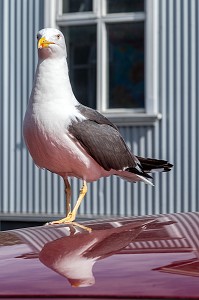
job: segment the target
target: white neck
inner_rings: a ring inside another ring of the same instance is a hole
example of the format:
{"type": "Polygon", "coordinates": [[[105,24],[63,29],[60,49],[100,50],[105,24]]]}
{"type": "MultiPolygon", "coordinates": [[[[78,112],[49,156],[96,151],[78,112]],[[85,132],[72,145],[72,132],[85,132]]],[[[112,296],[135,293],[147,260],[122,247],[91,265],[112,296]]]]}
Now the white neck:
{"type": "Polygon", "coordinates": [[[46,102],[54,100],[55,101],[66,101],[70,105],[74,105],[79,104],[73,93],[68,73],[68,67],[67,62],[65,57],[61,58],[54,59],[48,58],[43,60],[39,60],[36,71],[34,84],[31,96],[32,101],[37,102],[46,102]],[[42,98],[41,92],[43,94],[42,98]]]}

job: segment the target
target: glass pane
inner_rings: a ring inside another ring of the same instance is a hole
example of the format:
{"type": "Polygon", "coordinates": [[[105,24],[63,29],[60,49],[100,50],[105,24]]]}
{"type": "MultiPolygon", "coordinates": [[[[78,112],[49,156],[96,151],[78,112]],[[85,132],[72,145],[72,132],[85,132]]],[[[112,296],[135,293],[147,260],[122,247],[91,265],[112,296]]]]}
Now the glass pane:
{"type": "Polygon", "coordinates": [[[79,102],[89,107],[96,108],[96,25],[90,25],[84,26],[74,26],[62,27],[61,30],[64,34],[66,39],[68,56],[69,74],[74,93],[79,102]]]}
{"type": "Polygon", "coordinates": [[[63,0],[63,13],[67,13],[80,12],[93,11],[92,0],[63,0]]]}
{"type": "Polygon", "coordinates": [[[113,13],[130,12],[143,12],[144,10],[144,0],[107,0],[107,12],[109,13],[113,13]]]}
{"type": "Polygon", "coordinates": [[[132,23],[125,23],[111,24],[107,25],[108,37],[109,70],[108,75],[109,73],[109,108],[144,108],[144,22],[134,22],[132,23]]]}

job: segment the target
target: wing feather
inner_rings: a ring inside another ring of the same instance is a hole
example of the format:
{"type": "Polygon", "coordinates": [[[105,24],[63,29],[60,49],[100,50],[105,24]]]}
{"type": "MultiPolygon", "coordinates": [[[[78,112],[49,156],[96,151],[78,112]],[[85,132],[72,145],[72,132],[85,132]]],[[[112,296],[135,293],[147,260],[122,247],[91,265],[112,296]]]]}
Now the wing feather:
{"type": "Polygon", "coordinates": [[[74,137],[78,141],[91,157],[97,161],[99,165],[103,167],[105,170],[109,171],[110,169],[121,170],[128,167],[136,167],[137,159],[130,151],[126,145],[118,130],[111,126],[106,124],[100,124],[94,121],[90,120],[85,120],[78,122],[73,122],[69,127],[69,131],[74,137]]]}

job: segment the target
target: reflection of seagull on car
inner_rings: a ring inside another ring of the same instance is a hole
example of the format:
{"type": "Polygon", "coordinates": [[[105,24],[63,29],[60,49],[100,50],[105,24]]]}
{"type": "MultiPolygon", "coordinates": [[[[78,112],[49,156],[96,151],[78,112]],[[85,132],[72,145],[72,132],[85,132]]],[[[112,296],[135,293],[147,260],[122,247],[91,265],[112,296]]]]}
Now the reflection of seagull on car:
{"type": "Polygon", "coordinates": [[[39,258],[42,263],[61,275],[67,278],[70,283],[73,287],[84,287],[93,285],[95,282],[92,269],[96,261],[110,256],[123,249],[127,246],[146,228],[149,223],[153,222],[153,220],[135,222],[115,228],[103,230],[93,230],[90,234],[86,233],[77,234],[61,238],[45,244],[45,245],[39,254],[39,258]]]}

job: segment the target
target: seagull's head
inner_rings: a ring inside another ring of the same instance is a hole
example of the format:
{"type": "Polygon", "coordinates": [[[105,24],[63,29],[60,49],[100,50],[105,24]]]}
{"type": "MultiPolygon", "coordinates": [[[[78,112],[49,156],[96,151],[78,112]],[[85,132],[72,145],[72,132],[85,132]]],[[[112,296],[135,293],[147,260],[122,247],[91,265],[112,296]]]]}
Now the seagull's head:
{"type": "Polygon", "coordinates": [[[53,28],[46,28],[41,30],[40,30],[37,35],[38,45],[38,54],[39,58],[43,59],[51,57],[52,58],[56,58],[65,57],[67,56],[65,40],[64,36],[60,30],[53,28]]]}

